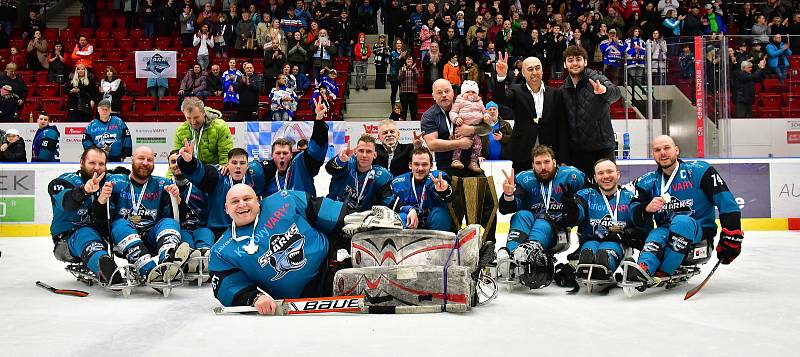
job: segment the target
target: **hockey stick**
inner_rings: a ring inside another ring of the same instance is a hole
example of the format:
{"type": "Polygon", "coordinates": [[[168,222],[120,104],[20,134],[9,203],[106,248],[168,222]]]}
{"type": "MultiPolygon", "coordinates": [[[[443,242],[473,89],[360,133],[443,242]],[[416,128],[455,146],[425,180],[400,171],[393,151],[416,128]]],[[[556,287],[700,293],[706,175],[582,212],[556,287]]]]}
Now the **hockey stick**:
{"type": "MultiPolygon", "coordinates": [[[[457,304],[418,306],[364,306],[364,296],[342,296],[338,297],[310,298],[306,299],[289,299],[277,300],[276,316],[327,313],[349,313],[372,314],[406,314],[446,312],[467,312],[469,307],[465,304],[457,304]]],[[[251,306],[234,306],[232,307],[216,307],[212,310],[218,315],[258,312],[256,308],[251,306]]]]}
{"type": "Polygon", "coordinates": [[[89,295],[89,293],[84,291],[77,290],[63,289],[57,289],[40,281],[36,281],[36,285],[57,294],[73,296],[78,297],[85,297],[89,295]]]}
{"type": "Polygon", "coordinates": [[[705,279],[696,287],[687,292],[684,298],[684,300],[688,300],[689,299],[695,295],[707,284],[711,277],[715,272],[720,265],[722,260],[718,260],[717,262],[711,271],[705,279]]]}

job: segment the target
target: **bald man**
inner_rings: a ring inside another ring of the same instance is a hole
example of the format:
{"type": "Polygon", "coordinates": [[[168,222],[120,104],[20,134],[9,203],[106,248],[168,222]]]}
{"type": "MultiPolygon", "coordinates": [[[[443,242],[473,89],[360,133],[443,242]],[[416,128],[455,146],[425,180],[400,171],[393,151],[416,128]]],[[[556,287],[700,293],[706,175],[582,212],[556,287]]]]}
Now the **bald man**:
{"type": "MultiPolygon", "coordinates": [[[[179,224],[173,217],[171,196],[175,197],[180,203],[179,188],[168,179],[153,175],[155,154],[150,147],[140,146],[135,149],[132,156],[131,173],[127,175],[109,175],[94,206],[95,217],[102,220],[102,226],[110,223],[104,219],[110,218],[111,237],[117,251],[122,253],[147,283],[171,280],[188,258],[191,249],[188,243],[182,241],[179,224]],[[177,263],[167,271],[153,269],[156,265],[163,263],[177,263]]],[[[103,232],[109,232],[107,227],[98,229],[103,232]]]]}
{"type": "Polygon", "coordinates": [[[535,57],[528,57],[523,61],[521,74],[524,79],[524,83],[512,83],[512,78],[508,78],[508,53],[499,55],[496,66],[497,76],[494,93],[494,101],[512,110],[514,114],[513,118],[503,118],[507,120],[514,119],[514,124],[510,146],[510,155],[515,172],[522,172],[531,169],[532,165],[530,155],[532,148],[538,144],[545,145],[554,150],[558,162],[567,162],[565,157],[567,140],[566,119],[564,115],[562,99],[559,89],[546,86],[543,82],[543,67],[541,61],[535,57]]]}
{"type": "Polygon", "coordinates": [[[740,254],[743,237],[740,208],[725,182],[712,165],[702,161],[683,161],[679,159],[680,148],[670,136],[663,135],[655,138],[651,146],[653,156],[658,166],[656,170],[645,174],[636,181],[637,195],[630,207],[635,225],[649,227],[654,219],[657,228],[651,231],[644,242],[629,242],[625,245],[641,248],[637,266],[631,263],[626,280],[651,284],[653,276],[663,277],[674,274],[689,252],[693,253],[695,258],[704,258],[694,249],[694,245],[705,239],[711,249],[717,230],[715,207],[718,211],[722,230],[717,247],[717,257],[724,264],[729,264],[740,254]]]}
{"type": "Polygon", "coordinates": [[[324,294],[330,294],[331,285],[326,276],[332,277],[327,260],[330,248],[336,245],[347,209],[343,203],[326,198],[313,197],[302,191],[282,190],[267,197],[260,201],[251,187],[244,184],[236,184],[227,193],[225,207],[233,222],[231,228],[227,230],[212,248],[209,264],[214,296],[225,306],[256,306],[261,314],[270,314],[274,312],[274,299],[320,296],[324,294]]]}

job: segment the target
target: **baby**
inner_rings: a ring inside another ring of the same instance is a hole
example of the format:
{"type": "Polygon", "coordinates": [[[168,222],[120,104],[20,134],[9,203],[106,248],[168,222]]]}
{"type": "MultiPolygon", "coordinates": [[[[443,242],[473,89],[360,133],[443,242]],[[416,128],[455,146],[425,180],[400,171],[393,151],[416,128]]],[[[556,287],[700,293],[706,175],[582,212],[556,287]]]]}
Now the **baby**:
{"type": "MultiPolygon", "coordinates": [[[[478,125],[484,122],[488,122],[488,116],[481,98],[478,94],[479,90],[478,84],[474,81],[470,80],[465,80],[461,87],[461,92],[456,99],[449,114],[451,120],[456,126],[465,125],[478,125]]],[[[482,144],[479,136],[475,135],[473,139],[472,153],[470,159],[467,169],[474,172],[479,173],[483,172],[479,165],[478,160],[482,148],[482,144]]],[[[453,160],[450,166],[457,169],[464,169],[464,164],[460,161],[461,149],[455,149],[453,155],[453,160]]]]}

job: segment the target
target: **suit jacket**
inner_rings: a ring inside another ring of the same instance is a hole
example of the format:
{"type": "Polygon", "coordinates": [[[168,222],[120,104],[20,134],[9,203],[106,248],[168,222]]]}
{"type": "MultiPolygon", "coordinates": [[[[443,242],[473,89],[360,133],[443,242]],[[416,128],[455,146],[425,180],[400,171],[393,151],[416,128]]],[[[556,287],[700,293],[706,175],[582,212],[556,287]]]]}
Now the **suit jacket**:
{"type": "Polygon", "coordinates": [[[526,83],[516,84],[505,84],[511,82],[512,77],[508,76],[502,83],[495,80],[494,100],[500,105],[507,106],[513,113],[514,123],[511,142],[509,146],[510,152],[509,157],[512,161],[515,172],[521,172],[532,168],[530,155],[538,137],[540,144],[550,146],[555,152],[557,162],[567,162],[567,148],[568,138],[563,103],[559,89],[541,84],[545,87],[543,113],[537,113],[540,119],[537,124],[534,120],[535,107],[532,95],[528,89],[526,83]]]}
{"type": "Polygon", "coordinates": [[[388,152],[385,147],[381,144],[376,145],[377,158],[374,160],[373,164],[386,168],[395,177],[411,171],[409,168],[409,164],[411,159],[411,154],[414,148],[413,144],[408,144],[398,143],[395,150],[390,167],[388,164],[389,157],[388,152]]]}

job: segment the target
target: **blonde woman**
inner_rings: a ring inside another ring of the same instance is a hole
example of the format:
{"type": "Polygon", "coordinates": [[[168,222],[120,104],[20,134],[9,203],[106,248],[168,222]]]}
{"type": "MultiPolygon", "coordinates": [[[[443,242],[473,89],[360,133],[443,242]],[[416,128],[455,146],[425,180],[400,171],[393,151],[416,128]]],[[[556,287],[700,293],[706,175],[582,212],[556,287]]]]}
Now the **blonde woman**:
{"type": "Polygon", "coordinates": [[[67,107],[69,112],[68,121],[75,122],[89,122],[93,117],[93,109],[99,94],[98,88],[95,84],[93,79],[83,64],[78,64],[70,79],[65,86],[65,91],[68,95],[67,107]]]}

